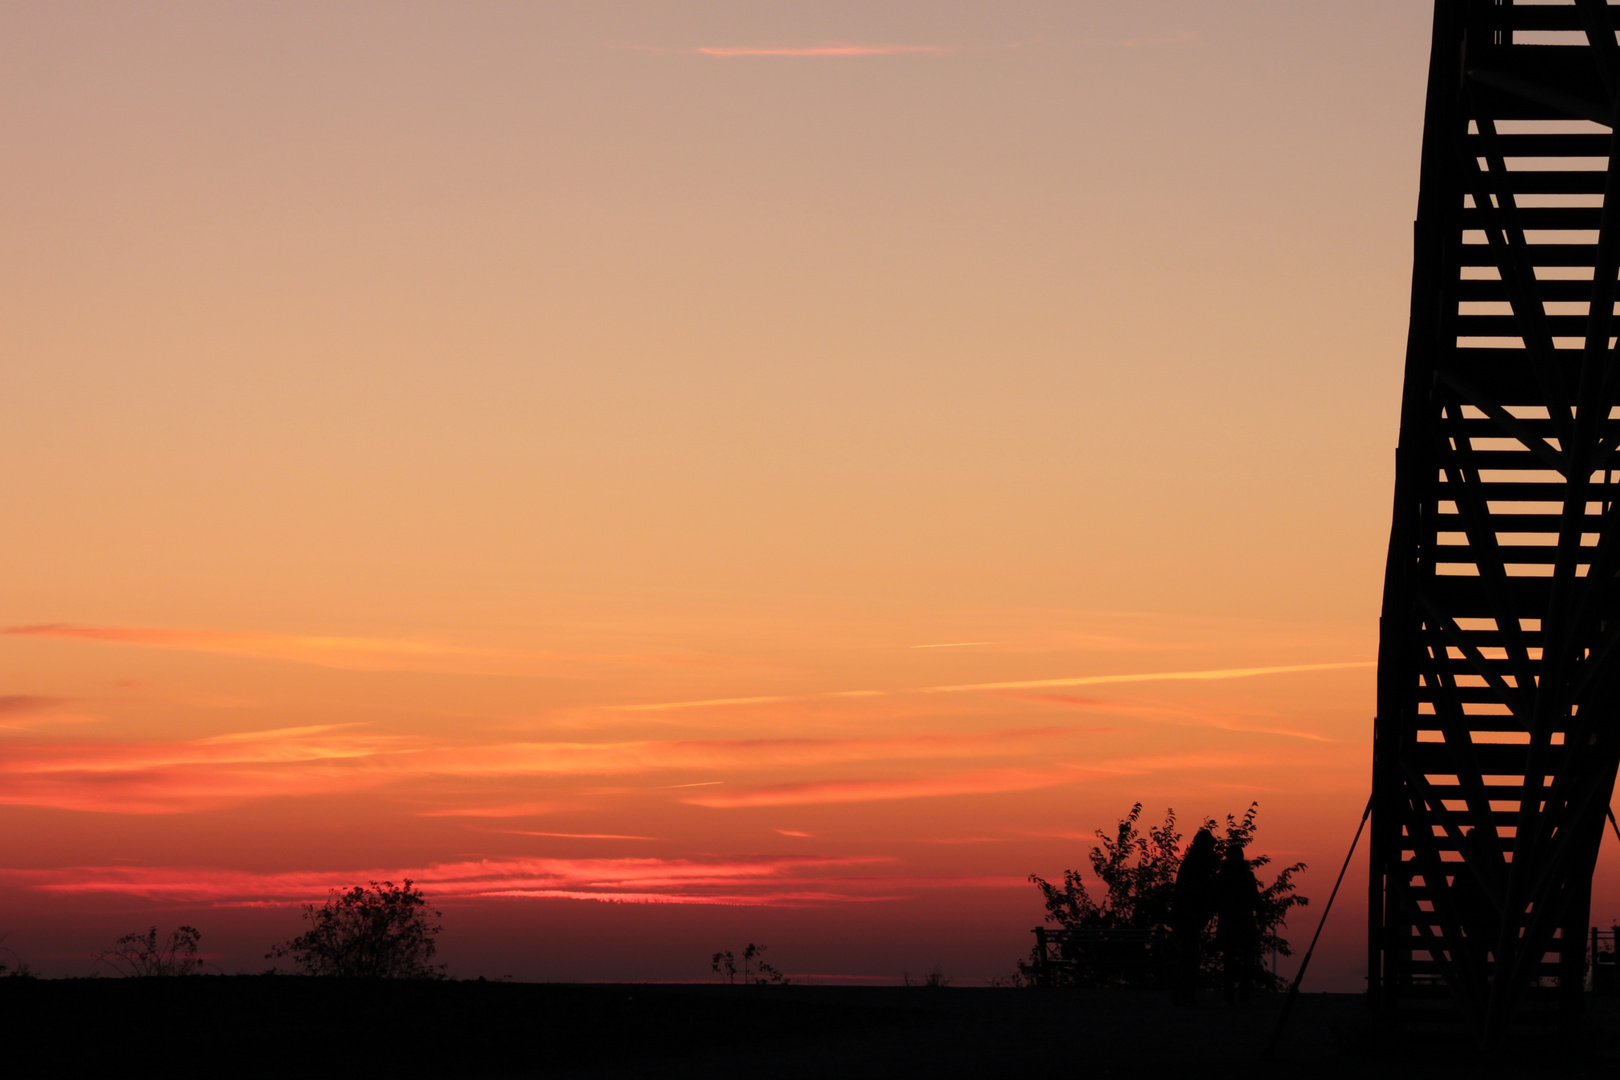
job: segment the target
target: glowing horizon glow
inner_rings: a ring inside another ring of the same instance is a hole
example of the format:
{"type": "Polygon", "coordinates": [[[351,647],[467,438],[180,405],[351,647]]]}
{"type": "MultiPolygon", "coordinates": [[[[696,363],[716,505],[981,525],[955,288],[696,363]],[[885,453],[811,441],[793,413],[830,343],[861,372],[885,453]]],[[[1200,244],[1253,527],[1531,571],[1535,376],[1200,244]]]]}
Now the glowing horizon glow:
{"type": "MultiPolygon", "coordinates": [[[[1010,974],[1044,908],[1026,877],[1085,867],[1088,842],[1137,803],[1187,824],[1261,805],[1261,847],[1308,861],[1301,888],[1320,904],[1365,800],[1378,612],[1409,300],[1410,230],[1429,39],[1428,13],[1398,0],[1145,5],[1002,3],[484,5],[122,4],[0,6],[7,380],[5,594],[0,630],[0,889],[8,947],[45,974],[89,974],[88,956],[135,927],[196,924],[223,970],[251,970],[330,889],[411,876],[445,906],[443,956],[457,975],[551,979],[702,980],[713,949],[767,940],[785,968],[891,977],[939,962],[965,982],[1010,974]]],[[[1360,987],[1357,899],[1345,891],[1308,987],[1360,987]]],[[[1620,890],[1606,853],[1595,914],[1620,890]]]]}
{"type": "Polygon", "coordinates": [[[873,857],[759,856],[748,860],[708,861],[646,858],[516,859],[437,864],[406,870],[357,870],[311,874],[263,874],[204,867],[73,867],[50,871],[0,871],[30,889],[49,894],[129,895],[169,902],[202,902],[211,904],[298,905],[318,901],[359,881],[408,879],[439,897],[472,898],[525,896],[647,903],[802,903],[814,897],[826,902],[872,898],[857,891],[784,891],[784,885],[838,885],[840,878],[800,873],[807,869],[842,870],[884,862],[873,857]],[[740,885],[760,885],[757,893],[735,892],[740,885]]]}

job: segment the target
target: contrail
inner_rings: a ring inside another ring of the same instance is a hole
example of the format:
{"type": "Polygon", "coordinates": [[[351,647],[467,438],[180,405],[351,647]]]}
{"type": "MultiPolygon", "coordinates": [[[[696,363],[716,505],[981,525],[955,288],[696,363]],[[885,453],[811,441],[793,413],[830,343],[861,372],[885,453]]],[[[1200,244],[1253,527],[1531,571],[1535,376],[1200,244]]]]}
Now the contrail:
{"type": "Polygon", "coordinates": [[[909,693],[955,693],[979,691],[1050,688],[1163,681],[1229,680],[1279,674],[1351,669],[1375,666],[1375,660],[1296,665],[1114,675],[1104,675],[923,687],[886,691],[838,691],[802,695],[745,697],[616,706],[609,707],[621,711],[664,711],[705,707],[788,702],[840,696],[884,696],[909,693]]]}
{"type": "Polygon", "coordinates": [[[914,692],[931,693],[960,692],[981,690],[1026,689],[1157,681],[1218,680],[1244,678],[1275,674],[1344,669],[1374,666],[1375,661],[1359,661],[1300,665],[1206,670],[1202,671],[1092,676],[1053,679],[954,685],[922,688],[914,692]]]}

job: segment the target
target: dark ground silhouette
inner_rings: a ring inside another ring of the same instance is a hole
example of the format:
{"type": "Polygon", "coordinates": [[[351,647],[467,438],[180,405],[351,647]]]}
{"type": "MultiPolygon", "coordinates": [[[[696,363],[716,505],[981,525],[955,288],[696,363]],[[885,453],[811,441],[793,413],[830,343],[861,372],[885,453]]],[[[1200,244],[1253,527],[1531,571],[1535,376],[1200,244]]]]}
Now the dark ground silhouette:
{"type": "MultiPolygon", "coordinates": [[[[1271,1064],[1256,1061],[1281,1006],[1280,994],[1257,994],[1248,1008],[1207,1000],[1194,1009],[1175,1008],[1166,993],[1124,990],[518,984],[248,976],[145,979],[5,980],[0,987],[6,1070],[16,1076],[115,1074],[145,1061],[168,1076],[701,1077],[986,1077],[1049,1070],[1054,1075],[1246,1077],[1427,1077],[1459,1060],[1412,1041],[1376,1043],[1368,1037],[1362,998],[1355,995],[1303,995],[1271,1064]]],[[[1593,1000],[1579,1054],[1550,1057],[1533,1034],[1483,1062],[1461,1033],[1440,1041],[1476,1076],[1612,1077],[1620,1065],[1620,999],[1593,1000]]]]}

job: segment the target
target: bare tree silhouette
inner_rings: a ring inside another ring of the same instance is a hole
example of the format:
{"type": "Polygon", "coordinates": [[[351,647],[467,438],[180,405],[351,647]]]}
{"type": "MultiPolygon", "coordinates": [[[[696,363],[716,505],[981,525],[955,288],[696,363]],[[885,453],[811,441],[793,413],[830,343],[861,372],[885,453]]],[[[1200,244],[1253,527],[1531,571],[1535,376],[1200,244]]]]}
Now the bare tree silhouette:
{"type": "Polygon", "coordinates": [[[96,960],[124,977],[182,976],[200,973],[203,962],[197,955],[201,932],[190,926],[180,926],[160,941],[156,925],[144,933],[136,932],[119,937],[112,948],[97,955],[96,960]]]}

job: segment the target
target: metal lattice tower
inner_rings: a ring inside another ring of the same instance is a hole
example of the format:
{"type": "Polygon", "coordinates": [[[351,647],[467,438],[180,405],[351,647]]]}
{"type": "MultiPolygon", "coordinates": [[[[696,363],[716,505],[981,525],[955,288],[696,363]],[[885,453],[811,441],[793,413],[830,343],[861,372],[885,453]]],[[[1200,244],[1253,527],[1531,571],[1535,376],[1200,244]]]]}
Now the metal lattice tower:
{"type": "Polygon", "coordinates": [[[1369,898],[1369,987],[1374,1008],[1393,1015],[1446,988],[1476,1032],[1489,1041],[1546,995],[1568,1012],[1580,1007],[1592,874],[1620,758],[1620,523],[1617,518],[1620,373],[1613,344],[1620,259],[1620,143],[1614,135],[1620,102],[1620,9],[1603,0],[1437,0],[1428,90],[1394,512],[1381,617],[1369,898]]]}

